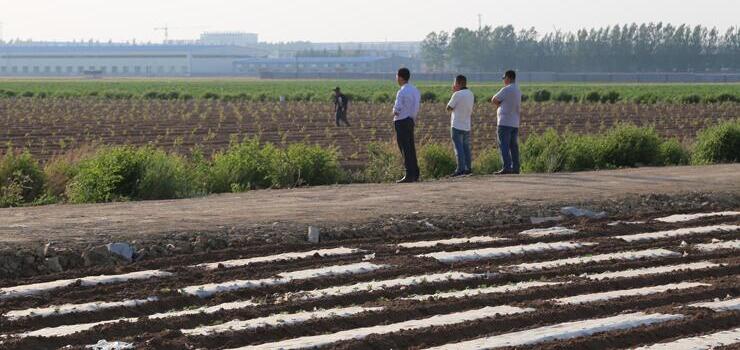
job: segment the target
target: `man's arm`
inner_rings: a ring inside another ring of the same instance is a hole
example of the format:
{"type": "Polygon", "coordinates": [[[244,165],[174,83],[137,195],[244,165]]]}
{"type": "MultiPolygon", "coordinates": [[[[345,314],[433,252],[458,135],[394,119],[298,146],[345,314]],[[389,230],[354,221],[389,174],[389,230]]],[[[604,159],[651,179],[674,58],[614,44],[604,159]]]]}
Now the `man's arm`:
{"type": "Polygon", "coordinates": [[[507,91],[506,89],[502,89],[491,99],[491,103],[495,105],[496,107],[500,107],[503,101],[506,97],[507,91]]]}
{"type": "Polygon", "coordinates": [[[457,98],[455,98],[459,95],[456,93],[452,95],[452,96],[446,107],[446,110],[449,112],[455,111],[454,110],[457,104],[457,98]]]}
{"type": "Polygon", "coordinates": [[[399,117],[401,112],[401,111],[405,110],[405,106],[409,105],[408,104],[406,100],[407,98],[406,94],[403,93],[403,90],[399,90],[397,94],[395,103],[393,108],[393,112],[394,116],[399,117]]]}

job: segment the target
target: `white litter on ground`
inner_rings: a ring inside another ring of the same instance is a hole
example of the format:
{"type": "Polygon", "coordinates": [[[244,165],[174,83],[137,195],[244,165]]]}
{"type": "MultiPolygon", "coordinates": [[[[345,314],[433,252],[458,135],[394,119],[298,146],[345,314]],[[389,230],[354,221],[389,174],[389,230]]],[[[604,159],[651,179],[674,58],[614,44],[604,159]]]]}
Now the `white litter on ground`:
{"type": "Polygon", "coordinates": [[[534,311],[534,309],[508,306],[497,306],[449,314],[432,316],[428,318],[384,325],[352,329],[331,334],[301,337],[277,342],[238,348],[238,350],[266,350],[270,349],[279,350],[314,348],[324,346],[342,341],[362,339],[373,334],[381,335],[396,332],[403,330],[411,330],[462,323],[492,317],[530,312],[534,311]]]}
{"type": "Polygon", "coordinates": [[[461,238],[457,238],[441,240],[427,241],[422,241],[402,243],[398,244],[397,247],[402,248],[422,248],[433,247],[439,245],[457,245],[479,243],[487,243],[501,241],[506,241],[510,239],[504,238],[485,236],[476,236],[478,237],[461,238]]]}
{"type": "Polygon", "coordinates": [[[586,294],[569,297],[555,299],[551,300],[557,304],[566,305],[582,304],[615,299],[631,296],[642,296],[663,293],[670,291],[680,290],[701,287],[707,287],[711,286],[710,284],[700,283],[677,283],[650,287],[620,290],[606,292],[586,294]]]}
{"type": "Polygon", "coordinates": [[[699,250],[705,252],[720,250],[740,250],[740,240],[735,240],[733,241],[722,241],[713,243],[703,244],[697,244],[695,247],[699,250]]]}
{"type": "Polygon", "coordinates": [[[187,336],[203,336],[220,333],[253,329],[264,327],[275,327],[291,325],[305,322],[311,320],[333,318],[342,318],[351,316],[366,312],[381,311],[382,307],[365,308],[363,307],[349,307],[345,308],[337,308],[325,310],[311,311],[307,311],[289,314],[277,314],[269,316],[247,320],[236,320],[216,325],[200,327],[192,329],[184,329],[180,331],[187,336]]]}
{"type": "Polygon", "coordinates": [[[712,301],[712,302],[697,303],[689,305],[689,307],[702,308],[706,308],[711,309],[717,312],[731,311],[740,310],[740,298],[735,298],[733,299],[712,301]]]}
{"type": "Polygon", "coordinates": [[[614,221],[616,222],[611,222],[606,225],[610,226],[627,225],[631,225],[644,224],[647,222],[643,221],[614,221]]]}
{"type": "Polygon", "coordinates": [[[547,228],[533,229],[520,232],[519,234],[525,236],[538,238],[550,236],[561,236],[572,235],[577,233],[580,231],[570,229],[563,227],[550,227],[552,228],[547,228]]]}
{"type": "Polygon", "coordinates": [[[91,345],[84,346],[88,349],[99,350],[118,350],[135,349],[132,343],[121,342],[115,341],[117,342],[109,342],[105,340],[100,340],[98,343],[91,345]]]}
{"type": "Polygon", "coordinates": [[[646,259],[662,258],[676,256],[681,256],[681,254],[665,249],[648,249],[648,250],[624,252],[569,258],[540,262],[519,264],[507,266],[502,268],[504,270],[527,271],[543,270],[572,265],[580,265],[585,264],[620,260],[624,261],[646,259]]]}
{"type": "Polygon", "coordinates": [[[448,281],[455,281],[466,280],[484,277],[486,274],[475,274],[456,272],[422,275],[386,280],[363,282],[350,285],[331,287],[317,290],[292,293],[286,294],[283,298],[284,300],[299,299],[313,299],[325,297],[345,295],[357,292],[370,292],[389,288],[418,285],[425,283],[436,283],[448,281]]]}
{"type": "Polygon", "coordinates": [[[138,318],[123,318],[119,319],[82,324],[66,325],[55,327],[50,327],[28,332],[11,336],[20,338],[31,337],[41,337],[45,338],[62,337],[89,330],[100,325],[111,324],[121,322],[136,322],[138,318]]]}
{"type": "Polygon", "coordinates": [[[598,273],[584,275],[583,277],[593,280],[599,280],[621,278],[628,278],[648,275],[661,274],[679,271],[684,271],[699,270],[720,267],[723,265],[713,263],[708,261],[702,262],[683,264],[632,269],[622,271],[598,273]]]}
{"type": "Polygon", "coordinates": [[[260,305],[251,301],[238,301],[236,302],[232,302],[220,304],[214,306],[210,306],[184,310],[153,314],[147,317],[149,319],[160,319],[201,314],[211,314],[219,312],[223,310],[235,310],[260,305]]]}
{"type": "Polygon", "coordinates": [[[683,318],[683,315],[659,314],[647,314],[640,312],[611,317],[570,322],[521,331],[503,334],[457,343],[452,343],[426,350],[477,350],[519,346],[537,344],[550,341],[571,339],[603,332],[630,329],[646,325],[660,323],[683,318]]]}
{"type": "Polygon", "coordinates": [[[202,298],[209,297],[218,293],[226,292],[243,289],[252,289],[276,285],[286,284],[293,281],[340,275],[359,274],[377,270],[387,266],[381,265],[377,265],[365,262],[355,264],[331,266],[313,269],[281,273],[275,278],[269,278],[254,280],[237,280],[225,282],[191,286],[183,288],[179,291],[184,294],[196,295],[202,298]]]}
{"type": "Polygon", "coordinates": [[[170,277],[172,273],[159,270],[151,270],[147,271],[141,271],[118,275],[109,275],[91,276],[74,279],[66,279],[34,284],[3,288],[0,289],[0,300],[36,295],[46,292],[71,286],[79,281],[81,286],[91,286],[118,283],[134,280],[141,280],[159,277],[170,277]]]}
{"type": "Polygon", "coordinates": [[[241,267],[257,263],[274,262],[279,261],[296,260],[308,258],[315,256],[327,257],[332,256],[336,256],[356,254],[362,251],[358,249],[341,247],[337,248],[317,250],[313,250],[304,252],[293,252],[267,256],[249,258],[245,259],[237,259],[217,262],[194,265],[193,267],[209,269],[216,269],[223,265],[224,268],[241,267]]]}
{"type": "Polygon", "coordinates": [[[699,227],[687,228],[683,228],[672,230],[654,232],[628,235],[617,236],[613,238],[624,240],[628,242],[636,242],[658,240],[662,239],[679,237],[697,234],[701,234],[721,232],[728,232],[740,230],[740,226],[736,225],[729,225],[721,224],[723,225],[718,225],[699,227]]]}
{"type": "Polygon", "coordinates": [[[559,285],[564,284],[559,282],[540,282],[535,281],[531,282],[524,282],[513,284],[497,286],[478,288],[462,290],[423,295],[415,295],[399,299],[404,300],[419,300],[419,301],[455,298],[461,298],[487,294],[505,293],[529,289],[539,287],[559,285]]]}
{"type": "Polygon", "coordinates": [[[481,249],[463,251],[449,252],[444,251],[418,255],[416,257],[426,257],[433,258],[444,263],[450,263],[479,260],[492,259],[532,253],[536,253],[548,251],[556,251],[569,250],[596,245],[596,243],[562,242],[555,242],[553,243],[539,243],[533,244],[481,249]]]}
{"type": "Polygon", "coordinates": [[[705,350],[712,349],[724,346],[728,346],[740,343],[740,328],[735,329],[701,336],[679,339],[671,342],[661,343],[637,348],[633,350],[705,350]]]}
{"type": "Polygon", "coordinates": [[[120,307],[134,307],[158,300],[157,296],[145,299],[133,300],[128,300],[117,302],[95,302],[79,304],[71,304],[55,305],[42,308],[33,308],[22,310],[9,311],[2,316],[12,321],[27,317],[44,317],[76,313],[91,312],[120,307]]]}
{"type": "Polygon", "coordinates": [[[654,219],[657,221],[668,223],[674,223],[685,222],[697,219],[709,217],[726,216],[736,216],[740,215],[740,212],[730,211],[725,212],[703,213],[694,214],[676,215],[654,219]]]}

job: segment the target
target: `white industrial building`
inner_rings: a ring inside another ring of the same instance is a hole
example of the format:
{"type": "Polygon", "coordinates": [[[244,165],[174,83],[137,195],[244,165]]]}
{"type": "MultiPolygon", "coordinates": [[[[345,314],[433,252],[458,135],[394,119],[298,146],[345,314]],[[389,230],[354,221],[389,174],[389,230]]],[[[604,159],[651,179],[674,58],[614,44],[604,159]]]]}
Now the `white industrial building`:
{"type": "Polygon", "coordinates": [[[80,42],[30,42],[0,43],[0,76],[37,76],[41,77],[92,76],[118,77],[203,76],[257,75],[267,70],[282,71],[323,72],[331,71],[344,72],[379,72],[397,66],[400,61],[418,62],[410,59],[416,57],[418,52],[418,43],[406,42],[364,43],[313,43],[307,42],[274,44],[258,42],[258,34],[239,32],[205,32],[198,40],[188,41],[167,40],[164,44],[135,44],[80,42]],[[316,52],[322,57],[302,57],[297,60],[306,62],[296,63],[295,55],[316,52]],[[331,57],[350,53],[356,55],[361,53],[363,57],[331,57]]]}
{"type": "Polygon", "coordinates": [[[259,56],[265,52],[254,48],[235,46],[197,45],[130,45],[108,44],[69,44],[60,44],[0,45],[0,76],[77,76],[90,74],[108,76],[216,76],[233,74],[233,61],[259,56]]]}

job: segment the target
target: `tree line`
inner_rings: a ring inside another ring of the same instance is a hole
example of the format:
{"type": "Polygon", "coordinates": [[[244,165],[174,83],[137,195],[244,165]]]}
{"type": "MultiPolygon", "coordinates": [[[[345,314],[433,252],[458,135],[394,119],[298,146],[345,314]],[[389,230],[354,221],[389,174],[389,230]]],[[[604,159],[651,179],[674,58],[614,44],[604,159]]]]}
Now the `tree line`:
{"type": "Polygon", "coordinates": [[[477,30],[458,28],[451,32],[442,31],[429,33],[421,44],[421,56],[432,71],[441,72],[452,70],[474,72],[499,72],[510,68],[531,71],[576,72],[701,72],[740,71],[740,26],[728,28],[724,33],[713,27],[649,23],[629,24],[579,30],[575,32],[557,31],[541,35],[533,28],[517,30],[512,25],[492,27],[485,26],[477,30]]]}

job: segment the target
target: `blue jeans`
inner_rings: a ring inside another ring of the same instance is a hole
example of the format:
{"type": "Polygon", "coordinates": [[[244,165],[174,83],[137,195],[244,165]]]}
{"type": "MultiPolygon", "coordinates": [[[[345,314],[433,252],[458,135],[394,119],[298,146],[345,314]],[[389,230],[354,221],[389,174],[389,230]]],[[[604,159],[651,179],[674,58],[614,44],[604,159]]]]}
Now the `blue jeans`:
{"type": "Polygon", "coordinates": [[[457,159],[457,167],[456,172],[460,173],[472,171],[472,156],[470,140],[470,131],[465,131],[454,128],[451,128],[451,135],[454,146],[457,159]]]}
{"type": "Polygon", "coordinates": [[[520,172],[520,162],[518,140],[518,128],[503,126],[498,126],[498,135],[499,147],[502,154],[503,166],[504,170],[510,170],[516,172],[520,172]]]}

